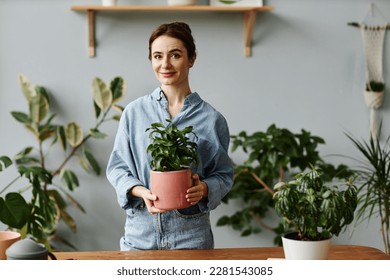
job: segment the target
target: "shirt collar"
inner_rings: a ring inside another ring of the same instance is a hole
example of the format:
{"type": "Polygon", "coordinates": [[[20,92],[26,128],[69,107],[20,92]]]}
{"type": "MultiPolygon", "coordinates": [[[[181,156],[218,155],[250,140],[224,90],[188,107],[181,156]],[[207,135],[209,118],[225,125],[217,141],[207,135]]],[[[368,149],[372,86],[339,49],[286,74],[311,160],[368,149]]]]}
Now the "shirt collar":
{"type": "MultiPolygon", "coordinates": [[[[197,92],[193,92],[186,96],[183,107],[194,106],[198,105],[202,100],[197,92]]],[[[165,96],[162,91],[159,87],[155,89],[152,94],[152,98],[158,102],[164,100],[165,102],[167,101],[165,96]]]]}

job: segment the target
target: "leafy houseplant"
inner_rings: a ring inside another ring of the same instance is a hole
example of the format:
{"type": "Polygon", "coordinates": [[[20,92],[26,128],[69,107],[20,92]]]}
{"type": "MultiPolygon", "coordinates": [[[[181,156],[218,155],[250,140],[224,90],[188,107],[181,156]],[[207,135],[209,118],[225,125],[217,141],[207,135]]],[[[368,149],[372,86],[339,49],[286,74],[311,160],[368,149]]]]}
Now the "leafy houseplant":
{"type": "Polygon", "coordinates": [[[194,163],[195,167],[198,164],[197,145],[195,141],[191,141],[187,135],[192,134],[197,138],[192,126],[188,126],[181,130],[167,118],[168,125],[166,126],[159,122],[151,124],[151,127],[145,131],[150,131],[149,136],[151,143],[147,146],[147,151],[151,156],[151,169],[150,173],[151,179],[151,191],[159,198],[155,202],[155,206],[160,209],[169,210],[183,208],[190,206],[185,197],[187,189],[192,185],[191,173],[190,165],[194,163]]]}
{"type": "Polygon", "coordinates": [[[379,137],[375,139],[372,136],[369,141],[360,140],[348,133],[347,137],[352,141],[354,145],[359,151],[363,157],[363,159],[358,161],[360,166],[357,172],[358,176],[356,181],[360,184],[359,190],[358,211],[355,219],[359,222],[366,220],[369,222],[372,217],[379,217],[381,235],[385,249],[385,253],[389,255],[390,253],[390,135],[382,145],[379,137]]]}
{"type": "MultiPolygon", "coordinates": [[[[295,179],[288,182],[279,182],[273,187],[276,191],[273,197],[275,201],[275,209],[278,215],[282,217],[284,223],[288,229],[292,226],[294,229],[294,234],[285,235],[284,238],[305,241],[319,241],[329,239],[333,236],[338,236],[343,229],[353,221],[354,217],[354,213],[357,206],[357,188],[354,184],[352,179],[345,181],[343,185],[328,185],[323,182],[323,174],[321,170],[313,168],[312,170],[302,172],[295,175],[295,179]]],[[[285,248],[286,259],[290,252],[285,248]]],[[[283,245],[286,246],[285,239],[283,239],[283,245]]]]}
{"type": "Polygon", "coordinates": [[[300,240],[309,240],[313,241],[327,239],[333,236],[338,236],[342,229],[353,221],[354,217],[354,212],[357,206],[357,188],[351,179],[344,183],[345,189],[339,186],[333,185],[326,185],[323,180],[323,175],[320,170],[314,168],[307,172],[302,172],[295,175],[295,180],[287,182],[279,182],[273,187],[276,191],[274,195],[275,205],[276,212],[283,218],[283,222],[292,225],[300,240]]]}
{"type": "Polygon", "coordinates": [[[233,229],[240,231],[242,236],[246,236],[258,233],[265,229],[275,232],[276,235],[274,241],[275,244],[281,245],[281,235],[285,232],[281,223],[275,227],[267,224],[264,220],[271,214],[274,209],[274,203],[273,199],[274,191],[272,187],[276,183],[290,177],[296,172],[302,171],[313,165],[319,166],[324,172],[324,180],[329,181],[333,178],[347,178],[352,174],[345,165],[334,166],[325,162],[320,156],[318,150],[318,146],[325,143],[324,139],[313,135],[307,131],[302,129],[300,133],[294,133],[287,129],[279,128],[273,124],[268,127],[266,131],[258,131],[249,136],[245,131],[241,132],[237,135],[232,135],[232,150],[233,152],[240,148],[247,154],[247,159],[241,164],[235,164],[235,175],[232,189],[223,200],[224,203],[234,200],[243,201],[242,209],[230,216],[224,216],[219,219],[217,223],[218,226],[232,226],[233,229]]]}
{"type": "Polygon", "coordinates": [[[121,112],[123,108],[115,104],[124,95],[125,83],[121,77],[114,78],[108,86],[99,78],[95,78],[92,83],[93,91],[93,102],[95,110],[96,123],[86,135],[76,122],[71,122],[65,125],[54,123],[55,113],[50,112],[52,97],[44,87],[32,85],[25,76],[19,75],[19,82],[23,93],[26,98],[29,109],[27,113],[21,112],[11,112],[12,116],[19,122],[23,124],[27,130],[31,132],[36,142],[36,146],[31,145],[25,148],[12,159],[7,156],[0,157],[0,172],[15,163],[19,175],[2,189],[0,189],[0,221],[9,227],[22,233],[22,237],[29,236],[37,242],[45,244],[48,248],[52,248],[52,241],[59,241],[69,246],[73,247],[67,240],[59,236],[57,232],[58,223],[62,220],[74,233],[77,228],[76,223],[67,210],[68,201],[80,210],[85,212],[82,206],[73,198],[69,192],[74,191],[79,185],[78,177],[72,169],[71,158],[77,158],[84,169],[88,172],[92,172],[99,176],[101,170],[100,165],[86,145],[90,139],[102,139],[107,135],[100,131],[101,124],[111,119],[119,119],[120,115],[109,116],[112,108],[116,108],[121,112]],[[27,186],[16,192],[5,192],[19,180],[27,180],[27,186]],[[53,159],[59,160],[58,154],[54,154],[56,146],[63,150],[64,158],[57,164],[53,159]],[[32,197],[27,200],[22,194],[27,193],[26,197],[32,197]]]}
{"type": "Polygon", "coordinates": [[[196,165],[198,164],[197,146],[196,142],[191,141],[187,136],[187,134],[193,134],[196,138],[196,135],[193,131],[193,127],[191,126],[186,127],[181,131],[176,125],[171,122],[171,120],[167,119],[168,124],[166,127],[161,123],[153,123],[146,131],[150,131],[149,137],[152,142],[147,148],[147,152],[151,154],[152,159],[150,164],[153,171],[174,171],[188,168],[192,163],[196,165]]]}

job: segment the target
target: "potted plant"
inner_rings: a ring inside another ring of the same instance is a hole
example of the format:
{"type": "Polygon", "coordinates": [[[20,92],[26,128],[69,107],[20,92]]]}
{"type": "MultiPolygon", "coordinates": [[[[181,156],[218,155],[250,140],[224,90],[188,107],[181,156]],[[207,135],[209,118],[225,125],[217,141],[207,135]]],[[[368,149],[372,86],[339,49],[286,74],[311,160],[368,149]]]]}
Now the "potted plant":
{"type": "Polygon", "coordinates": [[[186,200],[187,189],[192,186],[192,172],[190,168],[192,163],[196,168],[198,163],[197,146],[196,142],[191,140],[187,135],[192,134],[196,140],[197,136],[193,131],[193,126],[188,126],[181,130],[167,118],[167,127],[160,123],[154,123],[145,131],[150,131],[149,137],[151,141],[147,148],[147,153],[151,154],[151,160],[150,164],[151,168],[150,175],[151,192],[158,197],[154,204],[158,208],[164,210],[171,210],[189,207],[190,203],[186,200]]]}
{"type": "Polygon", "coordinates": [[[371,81],[370,82],[366,84],[366,91],[369,91],[378,93],[383,92],[385,88],[385,84],[383,82],[371,81]]]}
{"type": "Polygon", "coordinates": [[[359,223],[365,220],[370,221],[374,217],[379,217],[381,237],[383,241],[385,254],[390,254],[390,135],[381,145],[380,137],[376,138],[371,137],[369,141],[360,140],[348,133],[347,136],[364,158],[358,160],[360,167],[356,170],[357,174],[357,183],[359,183],[359,188],[358,209],[356,217],[356,221],[359,223]]]}
{"type": "Polygon", "coordinates": [[[170,6],[181,6],[192,5],[196,5],[197,0],[168,0],[167,3],[170,6]]]}
{"type": "Polygon", "coordinates": [[[366,105],[373,109],[377,109],[381,107],[383,103],[385,87],[385,84],[382,82],[372,80],[372,81],[366,83],[364,94],[366,105]]]}
{"type": "Polygon", "coordinates": [[[384,83],[380,81],[370,80],[370,81],[366,83],[366,85],[364,93],[364,97],[366,105],[370,108],[370,133],[373,138],[378,137],[377,119],[376,110],[380,108],[382,106],[384,98],[385,85],[384,83]]]}
{"type": "Polygon", "coordinates": [[[210,0],[210,5],[213,6],[263,6],[263,1],[261,0],[210,0]]]}
{"type": "Polygon", "coordinates": [[[102,6],[116,6],[118,1],[119,0],[102,0],[102,6]]]}
{"type": "Polygon", "coordinates": [[[294,231],[284,235],[282,239],[286,259],[326,259],[328,252],[332,236],[336,236],[352,222],[354,218],[354,212],[357,206],[357,187],[355,186],[352,178],[340,184],[324,184],[324,173],[318,168],[312,167],[311,170],[296,174],[295,179],[288,182],[279,182],[274,186],[275,192],[274,196],[276,213],[281,216],[285,225],[289,228],[293,227],[294,231]]]}
{"type": "Polygon", "coordinates": [[[125,83],[121,77],[114,78],[108,85],[99,78],[95,78],[92,83],[96,123],[86,134],[77,123],[73,121],[66,124],[55,123],[55,113],[50,111],[53,97],[44,87],[32,85],[24,75],[19,75],[19,83],[28,105],[28,112],[11,112],[12,116],[32,134],[32,144],[23,149],[13,158],[6,156],[0,157],[0,172],[13,165],[17,168],[18,176],[0,189],[0,221],[11,229],[19,231],[24,239],[27,236],[51,249],[56,241],[74,248],[67,240],[58,233],[57,229],[60,222],[67,226],[72,232],[76,232],[77,224],[66,207],[72,205],[83,212],[85,212],[82,206],[71,194],[79,185],[78,175],[73,171],[72,159],[77,158],[87,172],[99,175],[101,171],[100,165],[86,145],[90,139],[104,139],[106,134],[99,130],[102,124],[111,119],[119,120],[121,114],[111,115],[111,109],[117,108],[120,112],[124,109],[115,103],[124,95],[125,83]],[[11,187],[23,180],[21,190],[10,191],[11,187]]]}
{"type": "Polygon", "coordinates": [[[282,245],[281,236],[285,230],[281,222],[272,220],[276,224],[270,224],[268,217],[274,215],[273,187],[276,183],[293,177],[294,173],[300,172],[314,165],[321,167],[327,177],[323,179],[329,181],[335,178],[349,178],[352,172],[344,165],[335,166],[327,163],[321,158],[318,147],[325,143],[324,139],[303,129],[299,132],[295,133],[285,128],[281,128],[272,123],[266,130],[249,134],[243,131],[236,135],[232,135],[232,152],[242,150],[247,158],[241,163],[234,163],[234,182],[231,191],[224,197],[223,202],[228,203],[232,201],[242,202],[242,208],[230,216],[225,215],[218,219],[217,226],[230,226],[235,230],[241,231],[241,237],[266,231],[270,231],[275,233],[274,244],[282,245]]]}

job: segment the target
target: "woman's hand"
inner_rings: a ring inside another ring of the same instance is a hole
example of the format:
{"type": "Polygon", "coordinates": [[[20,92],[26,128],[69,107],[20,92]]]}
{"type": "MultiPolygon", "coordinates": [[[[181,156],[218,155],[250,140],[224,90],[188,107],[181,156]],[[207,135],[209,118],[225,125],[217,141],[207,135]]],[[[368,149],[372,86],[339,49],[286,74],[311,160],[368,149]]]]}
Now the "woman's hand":
{"type": "Polygon", "coordinates": [[[136,186],[131,189],[131,194],[134,196],[139,197],[143,199],[145,204],[147,208],[149,213],[153,214],[162,213],[166,211],[164,210],[159,209],[154,206],[154,201],[157,200],[157,196],[151,193],[151,191],[143,186],[136,186]]]}
{"type": "Polygon", "coordinates": [[[193,186],[187,190],[187,194],[186,197],[188,202],[192,205],[194,205],[198,203],[202,198],[207,197],[208,193],[208,188],[206,183],[201,181],[198,174],[193,174],[192,176],[193,182],[193,186]]]}

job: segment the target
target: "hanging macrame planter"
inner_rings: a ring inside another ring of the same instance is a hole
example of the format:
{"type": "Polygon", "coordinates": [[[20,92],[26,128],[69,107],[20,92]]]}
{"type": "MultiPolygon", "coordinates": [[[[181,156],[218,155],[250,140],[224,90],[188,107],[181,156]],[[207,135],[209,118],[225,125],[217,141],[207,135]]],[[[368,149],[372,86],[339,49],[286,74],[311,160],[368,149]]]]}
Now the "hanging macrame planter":
{"type": "Polygon", "coordinates": [[[378,20],[374,17],[374,4],[371,4],[370,9],[363,21],[359,23],[348,23],[351,25],[360,28],[363,44],[365,63],[365,84],[364,97],[366,105],[370,108],[370,136],[375,139],[378,137],[378,132],[377,111],[382,105],[384,97],[385,87],[385,83],[383,77],[383,47],[386,30],[390,28],[390,25],[385,22],[381,23],[374,22],[378,20]],[[371,16],[371,21],[376,23],[369,23],[370,18],[371,16]]]}

